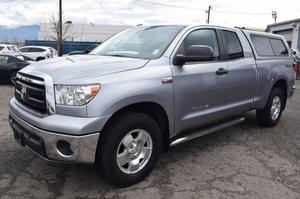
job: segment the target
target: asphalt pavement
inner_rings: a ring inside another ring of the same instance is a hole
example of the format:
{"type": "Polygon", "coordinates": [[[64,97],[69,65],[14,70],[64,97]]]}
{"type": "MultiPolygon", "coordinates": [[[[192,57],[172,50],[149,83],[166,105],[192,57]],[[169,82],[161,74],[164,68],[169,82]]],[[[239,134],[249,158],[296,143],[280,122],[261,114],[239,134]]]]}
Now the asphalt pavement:
{"type": "MultiPolygon", "coordinates": [[[[274,199],[293,198],[300,198],[300,91],[296,92],[295,96],[289,100],[285,111],[278,126],[271,128],[262,128],[257,125],[254,112],[246,114],[246,121],[240,124],[200,138],[173,148],[166,154],[162,154],[159,163],[149,177],[142,182],[128,188],[118,189],[106,183],[94,169],[92,165],[77,165],[55,164],[46,162],[35,155],[28,149],[18,145],[8,124],[8,101],[13,95],[13,87],[0,84],[0,198],[134,198],[156,199],[161,198],[266,198],[274,199]]],[[[300,82],[296,82],[299,89],[300,82]]]]}

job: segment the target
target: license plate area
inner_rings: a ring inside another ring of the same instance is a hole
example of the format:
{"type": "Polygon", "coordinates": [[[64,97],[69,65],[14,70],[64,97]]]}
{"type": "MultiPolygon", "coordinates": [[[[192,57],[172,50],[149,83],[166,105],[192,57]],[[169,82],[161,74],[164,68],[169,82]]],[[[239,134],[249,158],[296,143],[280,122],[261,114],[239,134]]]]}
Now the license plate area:
{"type": "Polygon", "coordinates": [[[9,118],[9,122],[13,130],[15,139],[22,147],[27,146],[39,154],[47,158],[44,141],[43,138],[29,131],[20,125],[11,117],[9,118]]]}

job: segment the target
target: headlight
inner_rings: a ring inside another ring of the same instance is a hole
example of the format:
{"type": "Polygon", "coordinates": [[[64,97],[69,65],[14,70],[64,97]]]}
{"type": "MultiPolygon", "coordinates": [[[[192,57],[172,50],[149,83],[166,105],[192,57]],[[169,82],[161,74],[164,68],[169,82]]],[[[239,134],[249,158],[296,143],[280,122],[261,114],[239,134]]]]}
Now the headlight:
{"type": "Polygon", "coordinates": [[[55,94],[56,104],[63,105],[77,106],[81,106],[86,104],[90,102],[97,94],[100,89],[100,85],[99,84],[95,84],[93,85],[55,85],[55,94]]]}

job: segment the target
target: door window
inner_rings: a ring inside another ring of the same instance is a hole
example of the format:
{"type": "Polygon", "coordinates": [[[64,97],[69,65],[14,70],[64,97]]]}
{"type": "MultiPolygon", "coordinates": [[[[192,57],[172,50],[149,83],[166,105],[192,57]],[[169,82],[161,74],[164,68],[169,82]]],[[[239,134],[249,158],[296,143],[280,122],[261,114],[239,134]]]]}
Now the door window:
{"type": "Polygon", "coordinates": [[[223,35],[226,43],[227,55],[229,60],[236,59],[244,57],[244,55],[242,47],[239,39],[236,33],[235,32],[223,30],[223,35]]]}
{"type": "Polygon", "coordinates": [[[185,55],[185,51],[188,50],[186,49],[192,45],[204,45],[209,46],[213,49],[213,53],[214,57],[213,61],[216,61],[220,59],[220,54],[217,37],[215,31],[211,29],[199,29],[201,30],[196,30],[188,34],[180,46],[177,53],[185,55]]]}
{"type": "Polygon", "coordinates": [[[46,49],[36,48],[30,48],[30,52],[34,52],[32,53],[39,52],[44,52],[45,50],[46,49]]]}
{"type": "Polygon", "coordinates": [[[22,51],[20,52],[25,52],[25,53],[29,52],[29,48],[24,48],[20,49],[22,51]]]}
{"type": "Polygon", "coordinates": [[[6,56],[0,56],[0,64],[3,65],[7,64],[8,62],[8,57],[6,56]]]}

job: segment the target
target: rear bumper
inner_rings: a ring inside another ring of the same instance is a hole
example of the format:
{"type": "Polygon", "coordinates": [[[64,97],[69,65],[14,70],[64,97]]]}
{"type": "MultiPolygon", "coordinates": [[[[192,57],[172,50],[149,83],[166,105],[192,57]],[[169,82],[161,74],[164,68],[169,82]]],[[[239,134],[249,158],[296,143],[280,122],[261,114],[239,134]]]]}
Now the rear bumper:
{"type": "Polygon", "coordinates": [[[14,132],[15,139],[23,146],[27,146],[35,152],[40,156],[47,160],[53,161],[64,162],[91,163],[95,163],[95,158],[97,146],[98,141],[100,133],[96,133],[85,135],[72,135],[60,134],[40,129],[28,123],[19,117],[10,109],[9,112],[9,122],[14,132]]]}
{"type": "Polygon", "coordinates": [[[291,97],[294,95],[296,88],[295,84],[292,88],[292,90],[290,94],[290,98],[291,97]]]}

